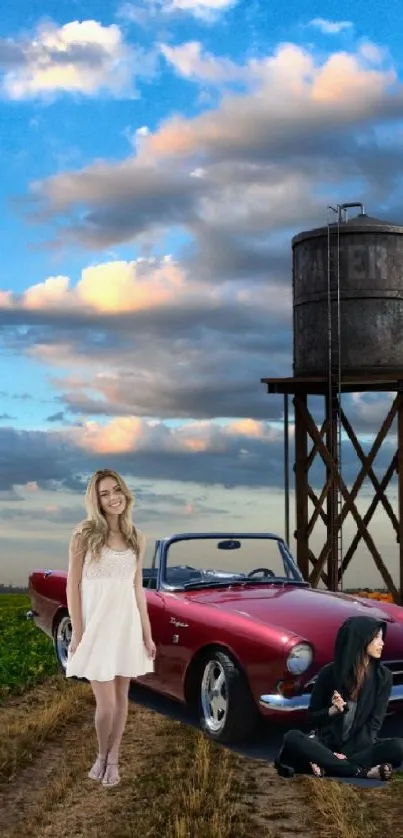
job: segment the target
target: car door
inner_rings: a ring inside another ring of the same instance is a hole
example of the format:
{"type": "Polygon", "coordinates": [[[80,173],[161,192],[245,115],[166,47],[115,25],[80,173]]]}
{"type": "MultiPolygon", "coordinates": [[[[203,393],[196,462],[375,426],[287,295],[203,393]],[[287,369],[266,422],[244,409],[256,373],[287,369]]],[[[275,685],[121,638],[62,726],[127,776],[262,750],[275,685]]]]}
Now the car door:
{"type": "Polygon", "coordinates": [[[153,639],[156,645],[156,655],[154,668],[154,672],[146,675],[142,678],[136,679],[156,689],[163,689],[164,677],[164,644],[163,640],[165,632],[164,633],[165,620],[164,616],[165,608],[164,596],[160,592],[148,589],[145,590],[148,611],[151,627],[153,639]]]}
{"type": "Polygon", "coordinates": [[[165,595],[158,590],[159,563],[160,557],[160,541],[156,539],[151,566],[143,569],[143,587],[147,603],[147,608],[151,626],[152,636],[156,646],[156,656],[154,666],[154,672],[137,679],[140,682],[160,691],[164,691],[164,641],[163,643],[165,621],[164,617],[165,607],[165,595]]]}
{"type": "Polygon", "coordinates": [[[183,684],[184,676],[188,663],[192,656],[195,640],[195,631],[194,622],[191,617],[192,605],[186,598],[183,592],[170,592],[166,591],[161,594],[164,598],[164,609],[160,616],[159,632],[161,653],[161,678],[164,684],[164,691],[180,699],[183,699],[183,684]]]}

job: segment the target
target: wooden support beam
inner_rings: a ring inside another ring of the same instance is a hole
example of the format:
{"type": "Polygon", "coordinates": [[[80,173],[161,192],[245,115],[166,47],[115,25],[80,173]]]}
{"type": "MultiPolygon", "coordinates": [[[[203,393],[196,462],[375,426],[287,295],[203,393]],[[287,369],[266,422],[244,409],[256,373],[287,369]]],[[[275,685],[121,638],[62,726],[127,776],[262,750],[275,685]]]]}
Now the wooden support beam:
{"type": "Polygon", "coordinates": [[[295,417],[295,485],[296,509],[297,564],[303,576],[307,581],[309,574],[309,540],[307,531],[308,523],[308,475],[307,471],[308,443],[307,429],[303,420],[303,410],[307,411],[307,394],[299,394],[294,397],[295,417]]]}
{"type": "Polygon", "coordinates": [[[397,453],[398,492],[399,522],[399,583],[400,587],[399,604],[403,606],[403,402],[402,393],[400,392],[401,399],[398,406],[397,439],[398,446],[397,453]]]}
{"type": "MultiPolygon", "coordinates": [[[[317,444],[313,444],[308,456],[307,463],[307,471],[309,471],[318,452],[317,444]]],[[[328,421],[326,417],[323,423],[319,432],[322,439],[323,439],[328,430],[328,421]]]]}
{"type": "MultiPolygon", "coordinates": [[[[342,409],[341,416],[342,424],[349,438],[352,443],[358,457],[364,466],[367,459],[366,458],[362,448],[354,431],[343,410],[342,409]]],[[[395,530],[397,536],[399,536],[399,522],[391,505],[385,493],[385,489],[378,496],[395,530]]],[[[372,483],[377,494],[381,484],[380,483],[374,472],[372,466],[368,470],[368,476],[372,483]]]]}
{"type": "MultiPolygon", "coordinates": [[[[303,402],[298,400],[297,407],[306,428],[312,440],[317,442],[319,451],[325,464],[330,470],[345,501],[342,512],[339,518],[339,525],[341,525],[348,512],[350,511],[360,533],[374,559],[376,565],[381,575],[392,594],[396,603],[400,598],[397,589],[389,572],[385,565],[372,537],[365,527],[361,516],[356,507],[355,498],[366,475],[365,467],[360,473],[350,493],[339,473],[336,465],[329,452],[321,439],[316,425],[303,402]]],[[[383,424],[368,456],[367,463],[371,465],[382,442],[392,422],[401,401],[400,395],[398,396],[383,424]]],[[[315,581],[321,571],[328,555],[331,545],[328,538],[315,567],[315,581]]]]}
{"type": "MultiPolygon", "coordinates": [[[[367,474],[367,469],[372,467],[372,463],[380,447],[392,424],[399,405],[398,396],[395,401],[383,423],[368,456],[363,456],[365,461],[351,491],[345,495],[341,513],[334,525],[333,532],[328,531],[328,536],[309,580],[313,585],[317,585],[322,573],[323,566],[327,562],[331,566],[330,555],[340,528],[350,511],[358,525],[358,532],[362,532],[359,526],[360,516],[355,504],[355,499],[367,474]]],[[[397,590],[393,584],[393,591],[390,587],[389,583],[385,577],[385,571],[389,580],[391,578],[371,537],[368,533],[361,536],[366,542],[381,574],[395,598],[397,597],[397,590]],[[368,543],[368,539],[372,545],[371,548],[368,543]]],[[[308,432],[312,439],[316,439],[321,453],[326,450],[318,436],[318,430],[311,416],[307,413],[311,429],[308,426],[308,432]]],[[[328,472],[334,480],[337,474],[340,477],[336,463],[327,449],[327,456],[322,458],[328,467],[328,472]]],[[[336,588],[334,579],[332,589],[336,588]]],[[[339,577],[339,570],[336,575],[339,577]]]]}
{"type": "MultiPolygon", "coordinates": [[[[395,453],[387,470],[378,487],[369,507],[363,518],[363,524],[367,528],[379,503],[396,469],[396,460],[397,456],[395,453]]],[[[358,530],[343,558],[342,563],[340,577],[342,576],[347,569],[359,544],[362,539],[362,534],[358,530]]]]}
{"type": "Polygon", "coordinates": [[[310,547],[309,550],[309,557],[312,567],[308,580],[313,587],[316,587],[319,580],[321,579],[326,587],[328,589],[328,579],[326,571],[323,570],[323,564],[322,566],[322,570],[317,570],[318,562],[318,558],[314,554],[310,547]],[[312,582],[312,579],[316,579],[315,583],[312,582]]]}
{"type": "MultiPolygon", "coordinates": [[[[352,444],[361,466],[351,489],[347,489],[342,478],[342,464],[338,462],[339,453],[330,442],[337,437],[330,425],[332,415],[337,415],[335,411],[325,410],[325,418],[319,428],[308,409],[308,395],[330,397],[328,376],[308,378],[262,379],[267,385],[268,392],[293,395],[295,411],[295,475],[297,562],[304,577],[315,586],[322,579],[328,588],[337,589],[361,542],[365,543],[379,571],[395,601],[403,605],[403,368],[394,377],[387,374],[342,375],[341,392],[393,392],[397,395],[375,438],[369,454],[365,453],[354,429],[341,408],[340,415],[343,429],[352,444]],[[379,505],[383,507],[390,521],[399,546],[399,578],[396,587],[368,530],[369,525],[379,505]],[[382,479],[377,476],[374,467],[375,459],[397,416],[397,450],[382,479]],[[336,547],[345,520],[350,513],[358,530],[342,558],[341,567],[337,567],[339,556],[336,547]],[[367,477],[374,487],[374,495],[364,516],[358,512],[356,500],[367,477]],[[309,472],[318,454],[326,469],[324,485],[315,491],[309,477],[309,472]],[[327,534],[318,556],[314,555],[309,542],[315,535],[315,528],[319,520],[326,526],[327,534]],[[394,508],[385,492],[396,470],[398,477],[398,512],[394,508]],[[309,501],[314,508],[311,512],[309,501]]],[[[288,458],[288,438],[285,453],[288,458]]]]}
{"type": "Polygon", "coordinates": [[[324,486],[318,499],[311,486],[308,486],[308,496],[314,506],[314,511],[308,523],[307,530],[308,538],[312,533],[318,518],[320,517],[327,528],[328,519],[326,514],[323,509],[323,505],[330,487],[332,479],[330,476],[324,486]]]}
{"type": "Polygon", "coordinates": [[[338,437],[337,416],[335,409],[338,405],[336,393],[332,392],[332,394],[327,394],[325,400],[326,415],[328,428],[326,438],[326,446],[330,456],[332,465],[326,464],[327,483],[329,487],[327,494],[327,543],[329,546],[327,554],[327,566],[328,586],[331,591],[338,591],[338,565],[339,553],[338,549],[341,527],[338,521],[339,489],[334,477],[334,469],[339,469],[338,459],[337,438],[338,437]]]}
{"type": "Polygon", "coordinates": [[[369,472],[385,438],[389,431],[397,414],[401,398],[398,394],[382,424],[367,456],[364,456],[364,461],[362,467],[344,504],[339,524],[342,525],[349,511],[353,512],[353,508],[355,501],[364,482],[367,477],[369,472]]]}

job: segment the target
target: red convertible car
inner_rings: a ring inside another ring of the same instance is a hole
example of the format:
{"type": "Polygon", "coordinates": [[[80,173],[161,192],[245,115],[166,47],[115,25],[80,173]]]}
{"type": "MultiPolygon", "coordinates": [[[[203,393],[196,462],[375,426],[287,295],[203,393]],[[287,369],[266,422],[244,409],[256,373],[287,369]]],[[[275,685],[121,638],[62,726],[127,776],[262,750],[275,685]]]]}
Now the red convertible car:
{"type": "MultiPolygon", "coordinates": [[[[387,621],[388,627],[383,660],[393,673],[393,686],[389,709],[403,709],[403,608],[389,603],[381,603],[312,588],[302,577],[284,540],[272,533],[184,533],[157,540],[151,567],[143,569],[143,580],[157,653],[154,672],[137,680],[154,690],[198,708],[202,728],[216,741],[227,742],[249,737],[260,716],[303,720],[315,678],[320,668],[331,660],[337,630],[350,615],[366,615],[387,621]]],[[[31,610],[27,614],[54,642],[56,655],[61,669],[65,669],[71,630],[66,598],[66,571],[34,570],[29,579],[31,610]]]]}

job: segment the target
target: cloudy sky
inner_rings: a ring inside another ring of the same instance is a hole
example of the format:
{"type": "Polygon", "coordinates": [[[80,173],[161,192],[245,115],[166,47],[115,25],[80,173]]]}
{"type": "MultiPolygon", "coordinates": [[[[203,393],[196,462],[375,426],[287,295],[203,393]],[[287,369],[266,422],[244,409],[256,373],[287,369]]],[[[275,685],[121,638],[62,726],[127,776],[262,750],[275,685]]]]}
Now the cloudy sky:
{"type": "MultiPolygon", "coordinates": [[[[88,477],[97,467],[119,468],[137,494],[136,521],[150,538],[177,530],[235,529],[283,531],[282,398],[267,395],[259,378],[292,374],[291,237],[300,230],[327,223],[327,203],[362,200],[372,215],[403,221],[401,154],[403,115],[401,0],[321,2],[321,17],[308,0],[291,0],[283,7],[260,0],[143,0],[132,2],[61,0],[55,3],[22,0],[2,13],[0,28],[1,277],[0,282],[0,581],[22,583],[32,566],[65,567],[68,538],[74,524],[83,517],[83,494],[88,477]]],[[[346,398],[345,409],[367,446],[386,412],[389,396],[346,398]]],[[[372,526],[397,582],[396,537],[380,514],[372,526]]],[[[365,549],[361,548],[347,582],[374,585],[380,580],[365,549]]],[[[393,437],[376,462],[380,475],[393,456],[393,437]]],[[[346,480],[358,467],[347,450],[346,480]]],[[[345,527],[346,542],[355,532],[353,524],[345,527]]]]}

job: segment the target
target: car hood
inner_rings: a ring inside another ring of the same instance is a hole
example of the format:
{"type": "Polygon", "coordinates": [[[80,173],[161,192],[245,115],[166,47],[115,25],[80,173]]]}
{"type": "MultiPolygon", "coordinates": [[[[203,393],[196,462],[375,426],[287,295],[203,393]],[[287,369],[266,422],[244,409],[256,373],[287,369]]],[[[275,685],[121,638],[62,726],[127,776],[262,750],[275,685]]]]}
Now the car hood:
{"type": "Polygon", "coordinates": [[[339,628],[349,616],[368,616],[384,621],[388,624],[384,654],[384,659],[403,659],[403,608],[401,622],[397,619],[380,603],[367,599],[308,588],[267,586],[245,589],[199,591],[192,596],[193,601],[226,611],[281,630],[291,632],[311,642],[315,648],[315,661],[321,665],[329,660],[329,653],[333,654],[334,641],[339,628]]]}

